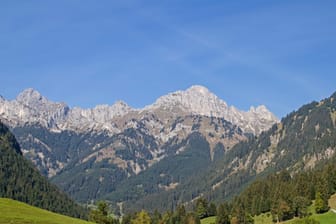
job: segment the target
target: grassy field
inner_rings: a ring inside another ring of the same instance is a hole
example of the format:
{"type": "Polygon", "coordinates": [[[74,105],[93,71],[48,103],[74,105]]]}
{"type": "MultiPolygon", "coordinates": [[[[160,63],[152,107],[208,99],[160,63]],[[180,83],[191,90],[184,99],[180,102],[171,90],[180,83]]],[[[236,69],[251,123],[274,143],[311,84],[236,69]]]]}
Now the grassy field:
{"type": "Polygon", "coordinates": [[[333,195],[332,195],[328,202],[331,209],[335,209],[336,211],[336,194],[335,194],[333,195]]]}
{"type": "MultiPolygon", "coordinates": [[[[336,223],[336,214],[330,211],[329,212],[322,214],[313,214],[311,217],[320,222],[320,224],[329,224],[336,223]]],[[[294,218],[293,220],[290,220],[286,222],[283,223],[287,224],[290,224],[294,222],[294,218]]]]}
{"type": "Polygon", "coordinates": [[[322,224],[327,224],[336,223],[336,214],[330,211],[329,212],[319,215],[316,214],[312,215],[313,218],[317,220],[322,224]]]}
{"type": "MultiPolygon", "coordinates": [[[[313,214],[311,217],[320,222],[320,224],[327,224],[336,223],[336,214],[330,211],[329,212],[322,214],[313,214]]],[[[255,224],[273,224],[271,216],[267,216],[264,214],[260,215],[255,217],[255,224]]],[[[290,224],[294,222],[296,220],[294,219],[281,223],[288,224],[290,224]]]]}
{"type": "Polygon", "coordinates": [[[201,224],[215,224],[216,222],[216,216],[212,216],[212,217],[205,218],[201,220],[201,224]]]}
{"type": "MultiPolygon", "coordinates": [[[[320,224],[329,224],[336,223],[336,214],[330,211],[329,212],[322,214],[313,214],[311,217],[320,222],[320,224]]],[[[270,213],[265,213],[267,214],[264,214],[257,216],[254,218],[255,224],[273,224],[272,219],[272,217],[270,213]]],[[[216,217],[210,217],[201,220],[201,224],[214,224],[216,220],[216,217]]],[[[290,224],[294,222],[296,220],[294,219],[283,222],[281,223],[286,224],[290,224]]]]}
{"type": "Polygon", "coordinates": [[[0,198],[0,224],[66,224],[64,223],[71,224],[92,224],[89,222],[61,215],[31,206],[24,203],[20,202],[10,199],[0,198]]]}
{"type": "Polygon", "coordinates": [[[254,217],[255,223],[256,224],[268,224],[272,223],[272,216],[270,212],[262,214],[261,215],[257,216],[254,217]]]}

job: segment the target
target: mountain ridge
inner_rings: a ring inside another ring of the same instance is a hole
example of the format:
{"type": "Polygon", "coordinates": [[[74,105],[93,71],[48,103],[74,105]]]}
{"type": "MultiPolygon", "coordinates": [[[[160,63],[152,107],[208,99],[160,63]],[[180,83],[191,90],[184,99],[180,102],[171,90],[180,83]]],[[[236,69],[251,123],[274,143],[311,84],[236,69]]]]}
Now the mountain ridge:
{"type": "Polygon", "coordinates": [[[49,100],[37,91],[31,88],[26,89],[17,96],[15,100],[8,101],[4,98],[1,98],[0,115],[9,125],[14,126],[23,125],[27,123],[34,124],[39,124],[45,127],[51,128],[56,131],[59,130],[71,130],[83,132],[93,129],[99,131],[106,130],[112,133],[118,132],[118,130],[110,124],[115,118],[124,116],[131,113],[135,116],[138,114],[148,113],[160,109],[174,112],[178,114],[181,112],[194,115],[203,115],[211,117],[218,117],[223,118],[240,127],[246,132],[250,132],[254,134],[258,134],[270,127],[273,123],[278,121],[275,115],[270,112],[264,105],[257,106],[256,108],[252,106],[249,111],[241,111],[233,106],[228,106],[226,102],[222,100],[203,86],[195,85],[181,92],[181,90],[159,97],[153,104],[137,109],[131,107],[122,101],[118,101],[111,105],[104,104],[96,106],[92,108],[84,109],[77,107],[70,108],[65,102],[54,102],[49,100]]]}

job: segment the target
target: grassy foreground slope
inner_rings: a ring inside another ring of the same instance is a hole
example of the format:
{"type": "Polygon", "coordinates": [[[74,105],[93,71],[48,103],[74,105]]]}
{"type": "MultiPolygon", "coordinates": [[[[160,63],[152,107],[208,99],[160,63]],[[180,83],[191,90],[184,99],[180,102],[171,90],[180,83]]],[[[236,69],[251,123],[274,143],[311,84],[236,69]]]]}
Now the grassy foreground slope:
{"type": "Polygon", "coordinates": [[[16,224],[65,224],[63,223],[72,224],[92,224],[89,222],[50,212],[36,207],[34,207],[24,203],[10,199],[4,198],[0,198],[0,224],[9,224],[7,223],[16,224]]]}
{"type": "MultiPolygon", "coordinates": [[[[316,220],[320,222],[320,224],[329,224],[336,223],[336,214],[330,211],[327,212],[322,214],[313,214],[311,217],[316,220]]],[[[292,224],[297,219],[291,219],[293,220],[289,220],[285,222],[282,223],[288,224],[292,224]]],[[[255,224],[257,224],[256,222],[255,224]]]]}
{"type": "MultiPolygon", "coordinates": [[[[321,214],[316,214],[314,211],[314,209],[312,205],[309,209],[309,211],[313,213],[311,217],[316,220],[320,222],[320,224],[327,224],[336,223],[336,213],[332,212],[331,210],[325,213],[321,214]]],[[[272,217],[270,213],[263,214],[254,217],[254,224],[273,224],[272,219],[272,217]]],[[[298,219],[296,218],[280,223],[289,224],[296,223],[294,222],[298,219]]],[[[332,196],[335,198],[336,195],[332,196]]],[[[331,206],[330,206],[331,208],[333,207],[331,206]]]]}
{"type": "Polygon", "coordinates": [[[216,222],[216,216],[212,216],[210,217],[206,217],[208,218],[201,219],[201,224],[215,224],[216,222]]]}

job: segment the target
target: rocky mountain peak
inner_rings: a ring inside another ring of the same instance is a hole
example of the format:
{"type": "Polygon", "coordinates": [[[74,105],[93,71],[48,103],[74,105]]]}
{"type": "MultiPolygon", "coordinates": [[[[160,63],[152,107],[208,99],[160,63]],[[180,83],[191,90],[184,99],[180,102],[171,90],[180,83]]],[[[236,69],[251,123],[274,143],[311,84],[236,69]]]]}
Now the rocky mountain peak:
{"type": "Polygon", "coordinates": [[[133,109],[124,102],[122,101],[117,101],[117,102],[110,106],[111,105],[98,105],[94,108],[85,110],[81,109],[83,111],[90,111],[87,113],[87,116],[92,117],[97,121],[101,121],[103,123],[107,121],[109,121],[116,116],[122,116],[133,110],[133,109]]]}
{"type": "Polygon", "coordinates": [[[172,110],[176,107],[181,107],[186,113],[194,114],[221,117],[221,111],[227,109],[227,104],[223,100],[219,99],[216,95],[212,93],[206,88],[202,86],[196,85],[191,87],[184,91],[177,91],[166,95],[161,97],[152,105],[146,108],[150,109],[162,107],[166,109],[172,110]]]}
{"type": "Polygon", "coordinates": [[[65,103],[61,102],[53,102],[49,100],[38,92],[38,91],[32,88],[28,88],[21,92],[16,98],[15,102],[20,104],[26,106],[30,107],[36,110],[42,110],[39,112],[43,112],[44,110],[49,111],[58,108],[63,108],[68,107],[65,103]]]}
{"type": "Polygon", "coordinates": [[[198,85],[194,85],[186,90],[173,92],[161,97],[153,104],[144,108],[147,110],[155,110],[160,108],[164,110],[173,111],[177,111],[181,110],[188,114],[199,115],[205,115],[205,116],[222,118],[242,128],[245,132],[249,132],[254,134],[258,134],[262,131],[267,129],[278,120],[263,104],[257,107],[253,107],[247,112],[239,110],[233,106],[228,106],[226,102],[221,99],[211,92],[205,87],[198,85]]]}
{"type": "Polygon", "coordinates": [[[25,90],[18,95],[15,100],[10,101],[4,100],[3,101],[0,106],[0,113],[2,118],[7,121],[8,125],[16,126],[18,125],[22,125],[26,123],[36,123],[46,127],[51,128],[55,127],[59,122],[63,121],[67,115],[69,108],[65,103],[57,103],[50,101],[45,97],[43,96],[37,91],[31,88],[25,90]]]}
{"type": "Polygon", "coordinates": [[[247,112],[250,113],[256,114],[256,115],[261,117],[262,116],[266,118],[266,119],[273,120],[278,120],[276,116],[268,110],[266,106],[265,105],[261,105],[257,107],[256,108],[252,106],[251,106],[249,111],[247,112]]]}
{"type": "Polygon", "coordinates": [[[114,113],[114,112],[118,114],[123,114],[128,112],[132,110],[134,110],[124,102],[122,101],[118,101],[111,105],[111,106],[106,104],[98,105],[93,108],[93,110],[100,111],[107,111],[107,110],[114,113]]]}
{"type": "Polygon", "coordinates": [[[120,100],[116,102],[111,106],[116,110],[122,111],[127,112],[128,112],[134,109],[128,105],[128,104],[123,101],[120,100]]]}
{"type": "Polygon", "coordinates": [[[37,91],[32,88],[27,88],[29,89],[26,89],[22,92],[16,97],[16,101],[26,105],[34,104],[40,102],[48,102],[48,100],[44,97],[37,91]]]}
{"type": "Polygon", "coordinates": [[[213,94],[205,87],[200,85],[194,85],[192,86],[185,91],[186,92],[188,92],[201,95],[209,95],[213,94]]]}

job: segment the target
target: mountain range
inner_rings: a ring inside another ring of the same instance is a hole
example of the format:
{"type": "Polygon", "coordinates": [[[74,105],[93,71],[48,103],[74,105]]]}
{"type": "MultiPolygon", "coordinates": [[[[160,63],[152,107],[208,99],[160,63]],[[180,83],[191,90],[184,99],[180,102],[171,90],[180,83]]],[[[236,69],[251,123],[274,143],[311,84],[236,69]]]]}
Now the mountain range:
{"type": "MultiPolygon", "coordinates": [[[[134,109],[121,102],[111,106],[98,106],[93,109],[70,108],[64,103],[55,103],[48,100],[33,89],[26,90],[11,102],[1,98],[0,117],[12,130],[22,148],[22,153],[31,160],[43,174],[78,201],[84,203],[89,203],[93,200],[106,199],[117,208],[121,214],[142,209],[165,211],[175,209],[178,204],[189,206],[200,197],[204,197],[211,201],[219,203],[236,195],[255,180],[284,170],[291,175],[316,168],[335,159],[336,145],[336,93],[325,99],[307,104],[290,113],[279,121],[263,105],[246,112],[240,111],[221,100],[204,87],[194,86],[184,91],[178,91],[159,98],[155,103],[142,109],[134,109]]],[[[17,146],[13,146],[17,153],[22,154],[17,146]]],[[[256,213],[260,212],[263,208],[257,208],[256,213]]]]}
{"type": "Polygon", "coordinates": [[[161,97],[156,100],[153,104],[140,109],[133,109],[121,100],[112,105],[98,105],[94,108],[88,109],[83,109],[78,107],[70,108],[64,103],[52,102],[35,90],[31,88],[25,90],[17,96],[16,100],[8,101],[0,96],[0,115],[6,122],[12,126],[21,126],[25,124],[38,124],[51,130],[57,132],[57,131],[70,130],[78,132],[83,132],[95,130],[100,131],[106,130],[111,134],[120,133],[124,127],[116,125],[116,121],[123,117],[125,121],[133,118],[138,119],[149,114],[156,114],[162,119],[174,118],[189,114],[190,115],[200,115],[204,116],[222,118],[238,126],[245,132],[257,134],[271,126],[278,119],[263,105],[259,106],[255,108],[251,107],[249,111],[241,111],[233,106],[229,106],[206,88],[202,86],[195,85],[184,91],[177,91],[161,97]]]}
{"type": "MultiPolygon", "coordinates": [[[[56,103],[49,100],[33,89],[28,89],[19,94],[15,100],[8,101],[3,98],[0,99],[0,117],[2,121],[19,132],[23,129],[37,127],[46,131],[52,135],[61,135],[65,132],[78,137],[92,135],[93,139],[99,136],[107,140],[122,136],[125,131],[136,130],[141,130],[141,134],[151,138],[154,145],[149,146],[144,149],[150,158],[145,158],[151,165],[165,156],[161,146],[175,138],[182,139],[187,137],[192,131],[197,130],[203,133],[211,143],[212,149],[219,141],[229,148],[244,138],[246,133],[258,134],[262,131],[268,129],[277,119],[265,106],[253,107],[248,112],[240,111],[233,106],[229,106],[203,86],[193,86],[185,91],[178,91],[161,97],[153,104],[142,109],[134,109],[120,101],[111,106],[105,105],[99,105],[92,109],[70,108],[64,103],[56,103]],[[205,124],[201,117],[208,121],[211,117],[212,123],[205,124]]],[[[31,134],[17,136],[23,147],[24,154],[35,162],[41,171],[51,177],[65,167],[72,158],[56,159],[50,158],[50,152],[56,150],[46,140],[31,134]],[[30,145],[38,146],[41,150],[37,150],[30,145]]],[[[91,147],[91,149],[101,148],[103,154],[110,154],[109,156],[114,158],[113,153],[118,150],[112,150],[95,145],[96,139],[92,144],[90,138],[85,137],[87,142],[90,146],[78,147],[74,150],[79,152],[91,147]]],[[[143,165],[135,162],[131,167],[133,173],[137,173],[146,168],[143,165]]],[[[125,168],[125,160],[116,158],[114,162],[125,168]]],[[[110,147],[115,148],[123,144],[119,141],[110,147]]]]}
{"type": "MultiPolygon", "coordinates": [[[[279,120],[262,105],[245,112],[227,104],[203,86],[193,86],[186,90],[170,93],[157,99],[153,104],[140,109],[135,109],[120,101],[111,106],[107,105],[99,105],[91,109],[71,108],[64,103],[52,102],[33,89],[28,89],[19,94],[15,100],[7,100],[0,97],[0,119],[11,128],[22,148],[23,154],[33,162],[41,172],[77,200],[83,202],[104,198],[109,198],[115,201],[124,201],[127,194],[115,196],[114,192],[118,192],[126,181],[136,181],[143,175],[149,175],[154,169],[158,170],[165,169],[159,175],[155,185],[152,189],[152,193],[167,192],[183,185],[182,181],[176,181],[176,177],[186,181],[198,169],[207,169],[226,153],[230,152],[233,146],[254,136],[258,136],[279,120]]],[[[148,193],[141,193],[136,196],[133,195],[129,198],[137,198],[148,193]]],[[[197,197],[197,193],[193,193],[190,198],[197,197]]]]}

